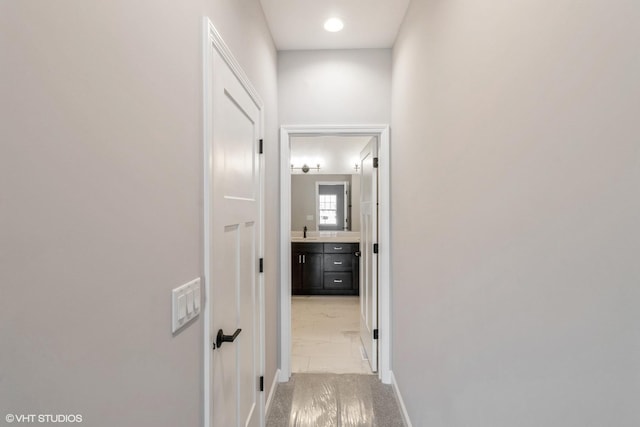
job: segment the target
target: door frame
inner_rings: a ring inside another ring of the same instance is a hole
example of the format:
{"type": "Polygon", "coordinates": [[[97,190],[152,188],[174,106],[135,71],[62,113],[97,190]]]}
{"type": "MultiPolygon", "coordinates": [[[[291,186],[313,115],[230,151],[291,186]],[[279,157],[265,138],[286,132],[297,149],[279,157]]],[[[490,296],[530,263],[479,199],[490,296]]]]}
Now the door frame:
{"type": "MultiPolygon", "coordinates": [[[[204,288],[202,305],[203,309],[204,332],[203,337],[204,346],[203,369],[203,406],[204,414],[203,423],[205,427],[212,427],[211,388],[211,356],[214,334],[210,324],[212,316],[209,298],[211,294],[213,273],[210,258],[210,250],[212,239],[210,217],[213,208],[211,194],[212,164],[210,160],[211,150],[209,143],[215,124],[211,117],[211,89],[208,76],[214,71],[209,48],[214,47],[246,91],[259,111],[260,123],[258,130],[260,139],[264,138],[264,103],[231,51],[218,32],[209,18],[205,16],[203,20],[203,131],[203,195],[204,199],[203,208],[203,250],[204,288]]],[[[265,315],[264,274],[259,274],[257,283],[258,289],[258,302],[259,366],[258,371],[263,377],[265,370],[265,315]]],[[[265,190],[264,155],[259,155],[259,217],[260,221],[259,240],[259,257],[264,258],[265,208],[264,198],[265,190]]],[[[261,426],[265,425],[265,398],[264,393],[258,391],[259,409],[259,422],[261,426]]]]}
{"type": "Polygon", "coordinates": [[[378,284],[378,328],[380,332],[378,343],[378,376],[383,383],[391,384],[391,345],[392,339],[390,290],[391,292],[390,257],[391,252],[390,227],[390,132],[388,125],[285,125],[280,127],[280,270],[281,274],[280,289],[280,366],[279,382],[287,382],[291,375],[291,352],[292,348],[291,329],[291,203],[290,137],[295,136],[369,136],[378,138],[379,148],[378,156],[379,160],[379,215],[378,219],[379,227],[378,239],[379,243],[378,263],[379,267],[378,284]]]}
{"type": "MultiPolygon", "coordinates": [[[[316,222],[316,231],[320,231],[320,218],[319,213],[320,209],[319,202],[319,193],[321,185],[343,185],[346,191],[349,192],[349,182],[345,181],[317,181],[315,187],[315,215],[317,219],[316,222]]],[[[344,216],[343,227],[342,231],[346,231],[344,227],[345,222],[349,226],[348,220],[348,198],[347,196],[351,193],[346,193],[348,194],[343,195],[344,210],[343,214],[344,216]]]]}

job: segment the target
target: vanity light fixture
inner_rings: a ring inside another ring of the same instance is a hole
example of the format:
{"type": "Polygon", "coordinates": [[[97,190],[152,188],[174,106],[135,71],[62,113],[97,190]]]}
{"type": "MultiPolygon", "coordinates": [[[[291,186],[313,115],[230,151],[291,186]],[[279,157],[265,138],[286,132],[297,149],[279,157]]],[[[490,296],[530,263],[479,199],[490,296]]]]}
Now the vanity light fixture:
{"type": "Polygon", "coordinates": [[[356,174],[359,170],[360,166],[356,163],[355,164],[354,168],[356,172],[356,174]]]}
{"type": "Polygon", "coordinates": [[[344,26],[344,24],[342,20],[336,17],[333,17],[324,22],[324,29],[329,32],[337,32],[342,30],[344,26]]]}
{"type": "MultiPolygon", "coordinates": [[[[294,164],[291,164],[291,170],[298,169],[299,169],[304,173],[308,173],[311,169],[306,163],[301,167],[295,167],[294,164]]],[[[316,164],[318,165],[313,169],[316,169],[319,173],[320,169],[320,164],[316,164]]]]}

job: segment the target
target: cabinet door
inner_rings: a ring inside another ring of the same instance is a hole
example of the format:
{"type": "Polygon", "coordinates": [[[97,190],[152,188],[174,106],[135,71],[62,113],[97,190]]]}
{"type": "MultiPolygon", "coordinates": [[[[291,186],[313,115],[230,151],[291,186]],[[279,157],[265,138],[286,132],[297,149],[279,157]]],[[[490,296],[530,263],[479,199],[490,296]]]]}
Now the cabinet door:
{"type": "Polygon", "coordinates": [[[291,278],[292,294],[299,294],[303,287],[302,260],[302,253],[292,253],[291,265],[292,269],[291,278]]]}
{"type": "Polygon", "coordinates": [[[312,290],[315,289],[323,289],[323,254],[311,253],[307,253],[303,255],[302,273],[303,277],[303,288],[312,290]]]}

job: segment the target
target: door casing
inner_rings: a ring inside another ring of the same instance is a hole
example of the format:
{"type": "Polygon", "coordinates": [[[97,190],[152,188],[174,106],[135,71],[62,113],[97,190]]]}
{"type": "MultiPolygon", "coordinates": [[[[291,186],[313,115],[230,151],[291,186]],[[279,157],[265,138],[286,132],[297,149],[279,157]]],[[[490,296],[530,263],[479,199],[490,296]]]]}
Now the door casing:
{"type": "Polygon", "coordinates": [[[390,384],[392,379],[390,362],[392,335],[390,317],[391,306],[390,295],[391,286],[390,265],[391,244],[390,235],[390,133],[388,125],[285,125],[280,128],[280,254],[280,270],[281,274],[280,287],[280,361],[279,382],[287,382],[291,375],[291,283],[290,279],[291,263],[291,217],[290,138],[294,136],[377,136],[380,145],[378,153],[379,163],[379,205],[378,264],[379,268],[378,283],[378,327],[379,331],[378,348],[378,376],[383,383],[390,384]]]}
{"type": "MultiPolygon", "coordinates": [[[[204,250],[204,297],[202,302],[204,327],[203,388],[203,422],[205,427],[210,427],[212,414],[211,407],[212,392],[210,384],[212,343],[214,338],[214,333],[211,327],[211,311],[209,298],[211,294],[212,280],[213,274],[210,261],[211,233],[210,215],[212,208],[211,188],[212,166],[210,161],[211,149],[208,143],[211,139],[213,123],[211,119],[211,89],[208,77],[210,73],[214,72],[209,49],[213,47],[220,55],[248,94],[259,110],[260,120],[259,137],[263,139],[264,131],[264,103],[238,62],[208,17],[203,17],[203,130],[204,178],[203,188],[204,194],[204,234],[203,238],[204,250]]],[[[258,287],[259,323],[258,329],[259,337],[259,373],[264,376],[265,369],[265,316],[264,275],[260,273],[257,285],[258,287]]],[[[265,178],[264,173],[264,156],[259,156],[260,206],[259,256],[264,258],[264,226],[265,222],[264,195],[265,178]]],[[[259,393],[259,422],[261,426],[265,425],[265,400],[264,393],[259,393]]]]}

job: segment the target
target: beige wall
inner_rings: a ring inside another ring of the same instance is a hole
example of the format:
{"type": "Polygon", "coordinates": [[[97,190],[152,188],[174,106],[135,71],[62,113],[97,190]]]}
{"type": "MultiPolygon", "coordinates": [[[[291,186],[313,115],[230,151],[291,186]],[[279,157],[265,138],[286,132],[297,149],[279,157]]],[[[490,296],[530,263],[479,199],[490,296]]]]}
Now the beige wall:
{"type": "Polygon", "coordinates": [[[492,2],[413,0],[394,49],[392,142],[393,316],[394,332],[393,369],[414,426],[534,427],[640,426],[637,398],[640,394],[640,262],[640,144],[640,100],[639,9],[637,1],[496,0],[492,2]]]}
{"type": "Polygon", "coordinates": [[[390,122],[391,94],[391,49],[358,49],[347,50],[282,51],[278,53],[278,95],[280,123],[284,125],[303,124],[307,125],[328,124],[385,124],[390,122]]]}
{"type": "MultiPolygon", "coordinates": [[[[45,2],[27,1],[0,1],[0,301],[0,413],[81,413],[87,426],[202,426],[202,389],[203,327],[201,318],[174,337],[171,333],[171,289],[203,274],[202,253],[202,16],[210,16],[266,103],[267,253],[277,253],[278,214],[276,53],[257,0],[94,2],[71,0],[45,2]]],[[[277,259],[266,257],[267,326],[267,369],[265,383],[270,387],[276,368],[277,259]]]]}

